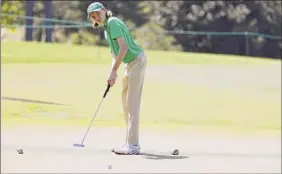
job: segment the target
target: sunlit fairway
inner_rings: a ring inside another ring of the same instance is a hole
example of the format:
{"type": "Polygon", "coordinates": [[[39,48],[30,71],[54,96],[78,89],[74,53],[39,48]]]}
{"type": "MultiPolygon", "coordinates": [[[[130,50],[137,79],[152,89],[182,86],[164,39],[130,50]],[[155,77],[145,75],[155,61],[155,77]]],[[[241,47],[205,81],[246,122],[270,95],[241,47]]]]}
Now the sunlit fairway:
{"type": "MultiPolygon", "coordinates": [[[[142,126],[154,127],[166,129],[171,128],[198,128],[252,131],[256,130],[265,131],[278,131],[281,127],[281,69],[279,69],[281,61],[277,60],[269,60],[223,55],[216,55],[189,53],[182,53],[166,51],[148,51],[149,64],[144,89],[142,105],[142,114],[141,118],[142,126]]],[[[108,48],[86,47],[81,47],[69,45],[15,42],[2,41],[1,93],[2,99],[1,104],[2,126],[25,124],[80,125],[87,126],[99,103],[106,87],[106,81],[110,66],[111,58],[108,48]],[[63,105],[36,103],[36,101],[41,101],[58,103],[63,105]],[[35,100],[28,102],[21,99],[35,100]]],[[[122,83],[118,81],[115,87],[111,89],[103,103],[95,122],[95,126],[123,126],[120,92],[122,83]]],[[[119,73],[119,81],[123,75],[122,65],[119,73]]]]}

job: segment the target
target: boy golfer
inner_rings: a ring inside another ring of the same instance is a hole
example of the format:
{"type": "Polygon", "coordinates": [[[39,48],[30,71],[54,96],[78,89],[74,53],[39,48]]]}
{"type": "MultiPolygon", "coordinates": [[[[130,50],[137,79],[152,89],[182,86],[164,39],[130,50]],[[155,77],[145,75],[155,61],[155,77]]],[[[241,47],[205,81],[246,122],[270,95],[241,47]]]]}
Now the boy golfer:
{"type": "Polygon", "coordinates": [[[102,4],[98,2],[94,2],[88,6],[87,11],[88,17],[92,20],[93,24],[93,28],[102,26],[105,30],[105,37],[110,47],[111,51],[113,55],[113,62],[107,82],[112,86],[115,84],[117,77],[117,71],[123,61],[125,65],[125,72],[124,76],[122,80],[122,101],[123,109],[125,120],[127,127],[126,140],[125,145],[120,148],[116,148],[111,150],[117,154],[133,155],[140,153],[139,136],[139,121],[140,113],[141,97],[145,72],[147,65],[147,58],[142,48],[138,45],[136,43],[124,22],[118,18],[112,16],[112,12],[106,9],[102,4]]]}

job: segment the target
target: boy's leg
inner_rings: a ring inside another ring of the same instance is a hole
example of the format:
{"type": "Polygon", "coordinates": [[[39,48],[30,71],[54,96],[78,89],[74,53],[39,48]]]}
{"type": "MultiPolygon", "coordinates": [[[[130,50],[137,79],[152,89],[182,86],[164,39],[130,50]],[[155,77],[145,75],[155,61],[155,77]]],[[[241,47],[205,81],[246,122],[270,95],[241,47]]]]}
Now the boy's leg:
{"type": "MultiPolygon", "coordinates": [[[[124,119],[125,123],[127,129],[126,130],[125,143],[123,147],[120,148],[123,148],[125,146],[128,141],[128,118],[129,114],[128,107],[127,99],[128,87],[128,75],[126,74],[128,74],[127,70],[128,72],[127,65],[125,69],[125,74],[122,80],[122,93],[121,97],[123,110],[124,115],[124,119]]],[[[115,152],[116,148],[115,148],[110,151],[115,152]]]]}
{"type": "Polygon", "coordinates": [[[139,57],[138,57],[136,61],[132,62],[132,63],[129,68],[128,87],[127,101],[128,105],[129,112],[128,127],[128,144],[137,145],[139,145],[139,120],[140,116],[141,98],[142,94],[144,77],[147,64],[147,59],[145,55],[144,54],[139,57]]]}
{"type": "MultiPolygon", "coordinates": [[[[122,80],[122,102],[124,117],[125,122],[127,129],[128,127],[128,118],[129,114],[128,107],[127,99],[128,87],[128,76],[124,76],[122,80]]],[[[126,137],[125,142],[127,142],[127,130],[126,133],[126,137]]]]}
{"type": "Polygon", "coordinates": [[[135,60],[129,63],[126,69],[126,79],[127,79],[124,84],[128,83],[127,84],[127,95],[122,95],[127,97],[126,98],[125,103],[123,99],[123,101],[126,111],[128,111],[128,114],[124,114],[128,116],[127,133],[127,141],[126,146],[122,147],[123,148],[116,149],[113,151],[117,154],[139,154],[140,152],[139,139],[139,118],[141,101],[141,97],[145,72],[147,65],[147,59],[145,55],[141,53],[141,56],[136,58],[135,60]]]}

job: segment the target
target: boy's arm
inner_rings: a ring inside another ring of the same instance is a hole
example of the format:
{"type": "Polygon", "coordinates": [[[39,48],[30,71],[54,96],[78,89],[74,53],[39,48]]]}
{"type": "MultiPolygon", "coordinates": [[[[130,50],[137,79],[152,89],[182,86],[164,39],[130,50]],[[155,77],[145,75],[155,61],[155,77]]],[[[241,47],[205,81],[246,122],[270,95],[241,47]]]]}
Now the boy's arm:
{"type": "Polygon", "coordinates": [[[112,68],[112,72],[116,72],[118,69],[128,50],[128,47],[126,42],[124,38],[124,32],[123,34],[122,29],[118,21],[116,20],[111,20],[109,23],[109,25],[111,29],[109,34],[111,37],[111,39],[115,39],[117,42],[119,46],[119,50],[116,56],[116,59],[113,67],[112,68]]]}
{"type": "Polygon", "coordinates": [[[111,52],[112,54],[112,69],[113,67],[114,66],[116,61],[116,57],[113,52],[111,52]]]}
{"type": "Polygon", "coordinates": [[[119,37],[118,39],[117,37],[117,41],[119,45],[120,49],[117,56],[116,55],[116,60],[114,66],[112,67],[112,71],[115,71],[115,73],[118,69],[128,50],[127,44],[126,43],[123,37],[119,37]]]}

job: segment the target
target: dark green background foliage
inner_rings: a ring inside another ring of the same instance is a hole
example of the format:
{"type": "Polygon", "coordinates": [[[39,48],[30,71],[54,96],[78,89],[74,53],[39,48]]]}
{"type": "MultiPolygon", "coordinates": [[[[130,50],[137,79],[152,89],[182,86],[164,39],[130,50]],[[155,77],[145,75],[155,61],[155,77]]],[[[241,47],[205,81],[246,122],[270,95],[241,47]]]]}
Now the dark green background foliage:
{"type": "MultiPolygon", "coordinates": [[[[149,49],[174,50],[179,50],[193,52],[200,52],[244,55],[277,58],[281,59],[281,54],[282,46],[281,39],[272,39],[256,36],[243,36],[221,35],[217,36],[211,35],[165,34],[165,30],[201,31],[218,32],[253,32],[271,35],[281,36],[281,1],[246,1],[239,0],[235,1],[100,1],[117,16],[124,20],[128,26],[132,29],[134,36],[143,47],[149,49]]],[[[106,41],[98,39],[103,37],[103,28],[95,30],[89,27],[83,27],[81,28],[60,28],[53,31],[53,40],[56,42],[66,42],[70,41],[74,44],[106,45],[106,41]]],[[[76,21],[86,21],[86,7],[94,1],[54,1],[53,18],[76,21]]],[[[38,1],[35,3],[34,12],[35,16],[39,16],[44,17],[43,6],[43,2],[38,1]]],[[[2,1],[2,6],[6,3],[5,9],[2,9],[3,12],[16,14],[15,9],[8,9],[8,3],[13,3],[10,1],[2,1]]],[[[35,29],[34,36],[34,40],[41,40],[42,29],[35,29]]],[[[18,12],[24,11],[23,1],[17,1],[13,4],[19,9],[18,12]]],[[[2,22],[11,23],[14,19],[9,19],[2,22]]],[[[40,24],[40,20],[34,22],[40,24]]]]}

